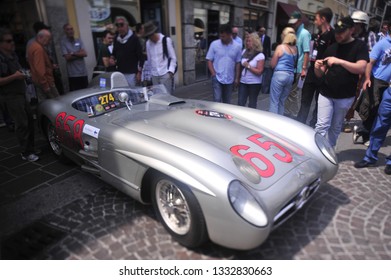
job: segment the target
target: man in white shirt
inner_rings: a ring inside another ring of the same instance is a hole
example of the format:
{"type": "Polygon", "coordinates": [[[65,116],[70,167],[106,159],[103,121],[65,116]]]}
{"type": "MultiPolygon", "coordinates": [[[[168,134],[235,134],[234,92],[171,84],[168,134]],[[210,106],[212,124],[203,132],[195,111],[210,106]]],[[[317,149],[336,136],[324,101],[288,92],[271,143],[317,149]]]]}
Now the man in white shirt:
{"type": "Polygon", "coordinates": [[[147,39],[146,46],[147,58],[151,65],[151,69],[152,81],[153,85],[159,84],[163,84],[167,89],[168,93],[173,94],[175,87],[174,79],[174,75],[176,71],[177,65],[177,60],[175,52],[171,38],[167,37],[162,34],[157,32],[158,28],[151,20],[144,25],[144,35],[147,39]]]}

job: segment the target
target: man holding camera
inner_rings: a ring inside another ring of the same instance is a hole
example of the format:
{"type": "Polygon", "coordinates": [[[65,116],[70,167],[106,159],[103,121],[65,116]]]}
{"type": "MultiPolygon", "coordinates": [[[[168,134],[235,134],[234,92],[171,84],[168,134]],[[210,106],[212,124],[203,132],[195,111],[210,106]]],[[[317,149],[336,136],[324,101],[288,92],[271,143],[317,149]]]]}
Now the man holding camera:
{"type": "Polygon", "coordinates": [[[316,60],[315,65],[315,75],[322,80],[319,90],[320,93],[318,101],[318,116],[315,130],[327,138],[332,146],[335,147],[342,127],[345,116],[355,99],[355,90],[360,74],[364,74],[367,63],[369,59],[368,54],[368,48],[364,42],[353,38],[352,35],[354,31],[354,22],[350,16],[339,19],[335,26],[335,36],[336,42],[326,49],[324,55],[324,59],[316,60]]]}
{"type": "Polygon", "coordinates": [[[15,53],[15,45],[11,31],[0,27],[0,105],[2,109],[7,109],[15,124],[15,132],[22,151],[21,159],[33,162],[40,158],[34,153],[34,127],[32,114],[29,104],[26,100],[25,94],[26,88],[25,80],[26,76],[22,71],[22,68],[15,53]]]}

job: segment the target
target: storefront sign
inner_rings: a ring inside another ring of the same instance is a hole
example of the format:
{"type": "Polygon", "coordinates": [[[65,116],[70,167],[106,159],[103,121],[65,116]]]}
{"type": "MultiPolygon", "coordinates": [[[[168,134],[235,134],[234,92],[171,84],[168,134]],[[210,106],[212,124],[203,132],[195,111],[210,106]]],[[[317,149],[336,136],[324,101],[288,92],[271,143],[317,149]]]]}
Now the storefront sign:
{"type": "Polygon", "coordinates": [[[94,1],[90,1],[90,18],[91,28],[93,32],[101,32],[105,30],[106,30],[106,25],[111,23],[110,14],[111,13],[110,6],[110,0],[92,0],[94,1]]]}

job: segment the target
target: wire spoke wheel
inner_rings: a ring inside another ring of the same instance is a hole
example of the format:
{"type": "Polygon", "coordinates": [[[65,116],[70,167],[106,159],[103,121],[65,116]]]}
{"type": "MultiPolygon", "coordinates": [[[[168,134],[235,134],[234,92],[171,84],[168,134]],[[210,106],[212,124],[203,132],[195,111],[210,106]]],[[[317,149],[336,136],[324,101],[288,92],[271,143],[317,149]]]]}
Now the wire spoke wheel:
{"type": "Polygon", "coordinates": [[[60,145],[60,141],[55,129],[55,127],[50,123],[48,124],[47,133],[47,138],[49,143],[52,150],[57,156],[61,156],[62,152],[62,149],[60,145]]]}
{"type": "Polygon", "coordinates": [[[188,186],[163,174],[156,173],[152,181],[152,201],[156,214],[158,218],[165,228],[172,236],[178,242],[187,247],[197,247],[206,241],[208,237],[205,221],[201,208],[196,198],[188,186]]]}
{"type": "Polygon", "coordinates": [[[170,228],[171,230],[180,235],[183,235],[189,232],[191,221],[191,214],[186,199],[179,188],[170,182],[166,180],[161,180],[157,185],[156,191],[158,206],[160,212],[165,222],[170,228]]]}

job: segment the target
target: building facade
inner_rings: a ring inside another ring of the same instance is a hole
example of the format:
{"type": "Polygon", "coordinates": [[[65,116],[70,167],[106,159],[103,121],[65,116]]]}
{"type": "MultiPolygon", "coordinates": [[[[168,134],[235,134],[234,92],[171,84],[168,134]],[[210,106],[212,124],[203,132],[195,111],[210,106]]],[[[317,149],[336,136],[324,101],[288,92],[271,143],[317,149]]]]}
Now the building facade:
{"type": "Polygon", "coordinates": [[[59,41],[63,35],[62,27],[66,23],[71,23],[75,29],[76,36],[82,39],[86,47],[88,55],[86,61],[90,78],[92,74],[92,70],[96,63],[96,51],[101,39],[102,32],[111,25],[115,17],[119,15],[125,15],[132,27],[138,22],[157,21],[160,31],[173,39],[179,63],[176,78],[177,85],[185,85],[208,79],[209,75],[205,58],[206,53],[211,42],[219,37],[218,28],[220,24],[229,23],[239,28],[239,36],[244,37],[244,31],[255,32],[257,27],[264,26],[273,43],[278,41],[282,30],[287,24],[290,14],[296,10],[301,10],[305,16],[305,24],[310,32],[316,32],[313,22],[316,11],[326,6],[330,7],[335,13],[334,20],[351,13],[356,9],[361,9],[365,11],[379,24],[387,14],[387,2],[382,0],[247,0],[99,0],[0,0],[0,25],[10,27],[16,36],[18,56],[24,58],[25,46],[29,38],[35,36],[32,28],[33,22],[42,21],[49,25],[53,34],[53,41],[57,62],[60,66],[65,88],[67,82],[65,61],[61,56],[59,41]]]}

